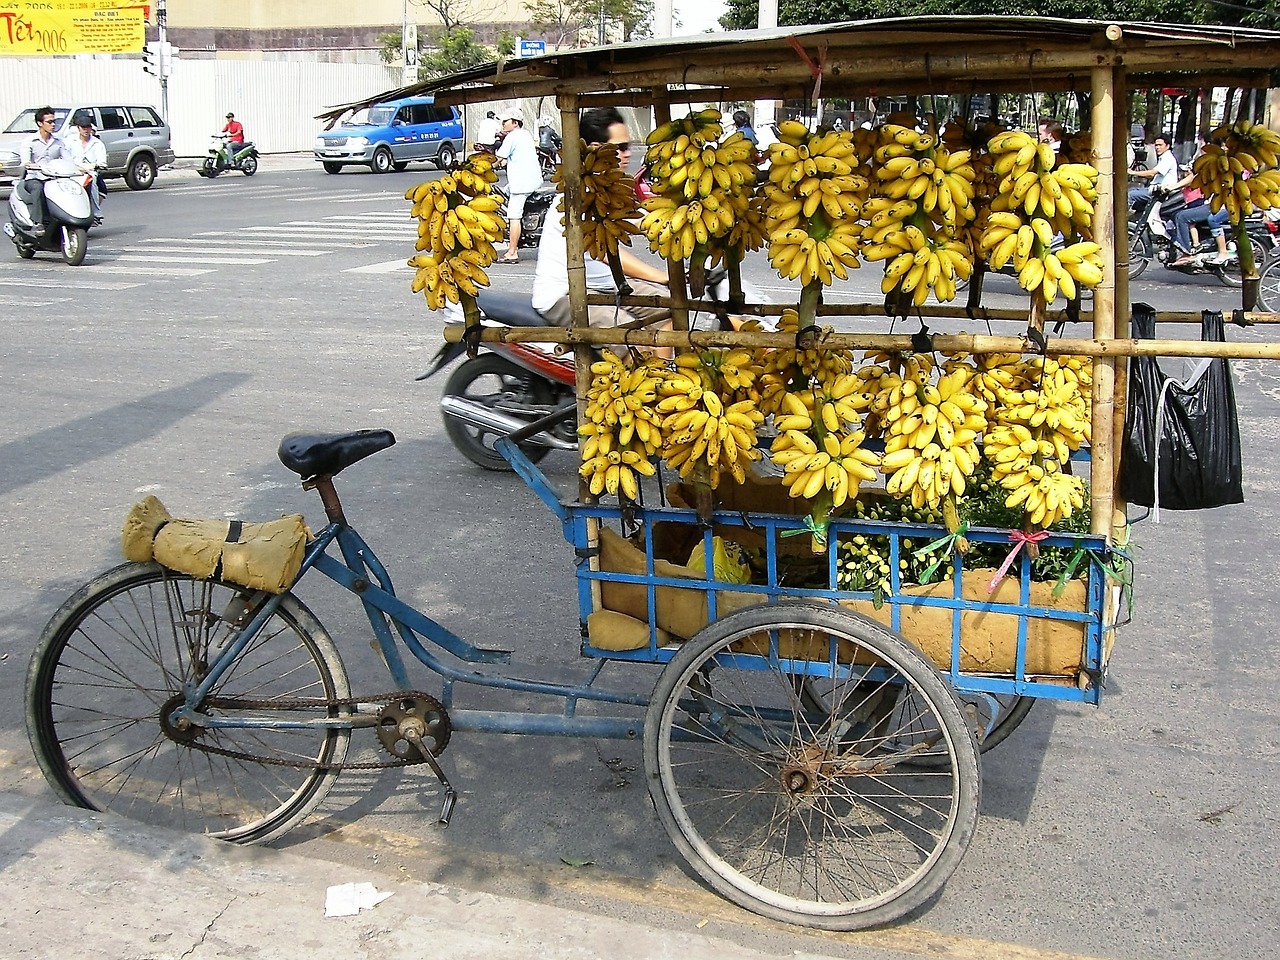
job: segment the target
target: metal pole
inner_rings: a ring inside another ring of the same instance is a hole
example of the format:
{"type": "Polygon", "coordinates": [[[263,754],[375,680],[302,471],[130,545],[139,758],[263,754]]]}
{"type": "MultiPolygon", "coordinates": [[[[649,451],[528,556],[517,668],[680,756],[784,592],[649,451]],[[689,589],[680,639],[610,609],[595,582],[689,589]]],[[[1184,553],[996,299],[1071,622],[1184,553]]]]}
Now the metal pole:
{"type": "Polygon", "coordinates": [[[156,64],[160,79],[161,95],[161,115],[165,122],[169,123],[168,82],[166,56],[167,15],[166,0],[157,0],[156,12],[158,33],[158,38],[156,64]]]}

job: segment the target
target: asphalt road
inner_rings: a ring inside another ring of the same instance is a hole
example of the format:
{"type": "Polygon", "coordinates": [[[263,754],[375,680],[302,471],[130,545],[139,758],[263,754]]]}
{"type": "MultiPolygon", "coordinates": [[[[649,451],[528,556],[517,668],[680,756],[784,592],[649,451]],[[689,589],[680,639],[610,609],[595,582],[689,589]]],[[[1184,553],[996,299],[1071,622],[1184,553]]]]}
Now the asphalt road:
{"type": "MultiPolygon", "coordinates": [[[[26,745],[21,702],[26,663],[38,632],[61,601],[92,574],[119,561],[119,523],[134,500],[154,492],[177,514],[265,518],[296,511],[319,523],[319,506],[274,456],[278,440],[289,431],[390,427],[400,442],[339,478],[348,515],[394,571],[399,592],[474,644],[511,647],[532,675],[581,677],[571,555],[555,520],[514,476],[484,473],[452,450],[435,411],[440,382],[414,383],[439,343],[440,322],[408,288],[413,230],[401,192],[423,174],[328,176],[310,169],[206,181],[165,172],[148,193],[113,192],[82,268],[46,256],[24,263],[0,244],[0,309],[5,317],[0,373],[6,409],[0,444],[0,788],[49,797],[26,745]]],[[[728,905],[690,878],[662,832],[645,793],[639,743],[490,736],[457,737],[443,760],[463,798],[447,831],[433,824],[440,800],[430,776],[419,773],[346,774],[317,816],[283,844],[317,860],[396,862],[406,875],[575,906],[671,927],[691,926],[783,955],[817,950],[847,957],[1272,958],[1280,930],[1275,819],[1280,803],[1280,655],[1269,633],[1280,615],[1279,547],[1274,537],[1280,479],[1272,458],[1280,428],[1280,367],[1260,362],[1235,363],[1245,458],[1246,505],[1139,523],[1135,622],[1120,633],[1101,707],[1038,705],[1019,732],[985,758],[981,827],[957,873],[931,907],[890,931],[818,937],[757,919],[728,905]]],[[[358,690],[385,690],[360,611],[341,596],[309,589],[302,592],[337,641],[358,690]]],[[[1236,291],[1168,273],[1135,283],[1134,296],[1163,309],[1231,308],[1236,291]]],[[[491,268],[495,288],[528,291],[534,253],[519,266],[491,268]]],[[[872,299],[879,270],[864,268],[833,301],[872,299]]],[[[747,278],[776,301],[795,296],[756,259],[747,278]]],[[[572,455],[553,453],[542,466],[567,491],[576,475],[572,455]]],[[[650,667],[613,669],[616,685],[643,691],[655,680],[650,667]]],[[[1012,280],[993,280],[990,305],[1022,303],[1012,280]]],[[[468,705],[511,706],[509,696],[470,697],[468,705]]],[[[1263,340],[1267,331],[1230,329],[1231,340],[1263,340]]]]}

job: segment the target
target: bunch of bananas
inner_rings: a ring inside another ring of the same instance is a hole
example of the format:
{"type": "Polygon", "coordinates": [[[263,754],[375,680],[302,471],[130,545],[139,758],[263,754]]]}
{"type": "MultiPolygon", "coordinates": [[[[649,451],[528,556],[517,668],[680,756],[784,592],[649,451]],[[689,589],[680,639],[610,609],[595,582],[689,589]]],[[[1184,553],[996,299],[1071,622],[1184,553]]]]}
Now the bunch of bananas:
{"type": "Polygon", "coordinates": [[[998,192],[991,203],[987,226],[979,242],[979,250],[986,253],[991,268],[999,269],[1012,260],[1022,288],[1051,302],[1062,292],[1069,300],[1079,294],[1079,288],[1096,286],[1102,278],[1098,247],[1090,242],[1074,243],[1058,254],[1050,250],[1055,234],[1070,238],[1090,236],[1098,173],[1089,163],[1061,163],[1049,144],[1039,142],[1025,131],[1004,131],[990,138],[988,149],[993,158],[993,172],[999,177],[998,192]]]}
{"type": "MultiPolygon", "coordinates": [[[[831,332],[831,327],[815,333],[813,338],[792,348],[772,349],[761,349],[755,352],[755,360],[760,372],[758,380],[758,406],[764,415],[782,413],[784,396],[789,392],[807,389],[813,381],[830,381],[853,371],[853,354],[847,350],[822,347],[822,338],[831,332]]],[[[796,335],[800,328],[798,311],[788,308],[783,310],[776,328],[778,332],[796,335]]]]}
{"type": "Polygon", "coordinates": [[[580,476],[589,480],[590,494],[597,496],[605,492],[633,501],[639,500],[639,475],[651,476],[656,472],[652,460],[662,446],[661,419],[654,409],[658,386],[663,376],[660,360],[649,358],[642,361],[625,360],[609,351],[591,366],[593,378],[587,393],[586,420],[577,431],[582,441],[580,476]]]}
{"type": "Polygon", "coordinates": [[[1241,120],[1231,125],[1224,125],[1211,132],[1202,154],[1193,161],[1194,178],[1191,185],[1199,188],[1210,197],[1211,211],[1216,213],[1226,206],[1234,225],[1255,210],[1264,210],[1280,204],[1280,134],[1247,120],[1241,120]]]}
{"type": "MultiPolygon", "coordinates": [[[[738,131],[718,143],[723,130],[720,111],[712,108],[658,126],[647,139],[646,161],[653,176],[656,196],[643,202],[646,213],[640,223],[640,230],[649,240],[651,250],[668,260],[688,260],[697,248],[722,247],[733,240],[735,225],[749,219],[750,197],[755,183],[754,146],[738,131]]],[[[736,238],[744,244],[751,239],[750,223],[744,231],[739,231],[736,238]]]]}
{"type": "Polygon", "coordinates": [[[892,200],[917,200],[923,212],[936,222],[953,227],[973,219],[977,214],[973,202],[976,171],[971,163],[971,152],[967,149],[951,150],[936,134],[897,124],[885,124],[880,129],[881,145],[875,150],[877,190],[879,195],[892,200]]]}
{"type": "Polygon", "coordinates": [[[784,480],[792,497],[813,499],[825,490],[830,496],[830,509],[837,509],[856,496],[862,483],[876,480],[879,456],[862,447],[866,434],[857,427],[861,420],[851,406],[842,403],[857,390],[857,378],[849,373],[832,382],[819,385],[818,390],[784,394],[782,415],[775,416],[774,425],[778,433],[770,451],[771,460],[784,469],[784,480]]]}
{"type": "Polygon", "coordinates": [[[491,185],[498,180],[490,157],[474,153],[459,170],[435,180],[427,181],[406,191],[405,198],[413,203],[411,215],[419,220],[416,248],[420,252],[407,262],[416,269],[411,290],[424,293],[431,309],[440,309],[448,302],[461,303],[461,296],[475,297],[480,287],[489,285],[489,279],[484,269],[496,259],[495,243],[505,235],[507,225],[497,212],[501,207],[501,200],[491,193],[491,185]]]}
{"type": "Polygon", "coordinates": [[[870,238],[873,242],[864,248],[864,257],[870,261],[885,260],[885,272],[881,282],[881,292],[907,298],[917,306],[923,305],[931,290],[940,302],[955,299],[958,281],[971,276],[972,262],[968,244],[962,240],[949,237],[945,232],[926,222],[924,228],[908,220],[915,216],[916,201],[889,201],[886,197],[868,201],[868,209],[876,208],[864,233],[872,231],[870,238]],[[892,205],[880,209],[885,202],[892,205]]]}
{"type": "Polygon", "coordinates": [[[940,378],[936,386],[910,378],[893,388],[889,397],[890,405],[883,417],[885,432],[885,452],[882,465],[887,478],[886,491],[891,495],[910,499],[914,507],[941,507],[946,499],[961,496],[981,457],[976,441],[987,426],[985,401],[967,388],[975,370],[969,364],[958,364],[940,378]]]}
{"type": "MultiPolygon", "coordinates": [[[[617,256],[619,244],[630,245],[631,235],[638,231],[632,221],[637,214],[634,180],[622,169],[616,143],[605,143],[589,147],[582,142],[582,180],[583,202],[579,217],[585,228],[583,232],[584,249],[588,255],[602,262],[617,256]]],[[[562,166],[557,166],[552,178],[562,194],[564,190],[562,166]]],[[[563,199],[558,207],[563,211],[563,199]]]]}
{"type": "Polygon", "coordinates": [[[760,458],[756,429],[764,420],[753,399],[740,400],[726,406],[722,397],[730,381],[742,386],[746,378],[755,379],[751,369],[754,362],[751,351],[737,349],[688,352],[677,355],[673,366],[658,385],[656,412],[662,416],[663,447],[661,452],[665,462],[683,478],[693,475],[716,489],[724,472],[729,472],[737,483],[746,481],[746,465],[760,458]]]}
{"type": "Polygon", "coordinates": [[[1071,454],[1090,437],[1088,399],[1081,386],[1091,375],[1091,365],[1075,357],[1069,366],[1050,358],[1036,358],[1025,365],[1025,374],[1039,381],[1033,386],[1014,385],[998,389],[999,403],[994,415],[998,424],[987,432],[984,442],[985,455],[992,464],[994,478],[1009,492],[1005,505],[1012,508],[1021,505],[1033,526],[1047,529],[1081,506],[1085,489],[1082,479],[1064,472],[1071,454]]]}
{"type": "Polygon", "coordinates": [[[992,464],[993,475],[1004,489],[1011,491],[1004,502],[1006,507],[1013,508],[1021,506],[1033,527],[1045,529],[1068,517],[1084,503],[1084,483],[1082,478],[1062,472],[1060,461],[1051,452],[1054,448],[1050,441],[1036,438],[1031,429],[1020,423],[998,424],[988,432],[984,441],[985,454],[992,464]]]}
{"type": "Polygon", "coordinates": [[[1018,274],[1020,285],[1030,291],[1041,289],[1047,302],[1053,302],[1059,291],[1068,299],[1075,299],[1082,288],[1096,287],[1102,280],[1101,246],[1092,241],[1078,241],[1056,251],[1052,249],[1053,227],[1044,217],[1032,217],[1028,223],[1017,213],[1000,211],[990,213],[979,245],[992,269],[999,270],[1011,261],[1018,274]]]}
{"type": "Polygon", "coordinates": [[[887,123],[879,129],[879,144],[874,150],[873,197],[864,205],[863,254],[868,261],[886,263],[881,290],[893,300],[923,305],[931,292],[940,302],[954,299],[958,282],[969,278],[973,260],[969,242],[964,238],[965,226],[976,218],[975,170],[970,149],[953,149],[933,132],[920,132],[905,124],[887,123]]]}
{"type": "Polygon", "coordinates": [[[804,286],[816,282],[829,286],[836,279],[847,279],[849,269],[857,269],[861,211],[870,182],[856,171],[861,163],[855,151],[852,134],[845,130],[813,134],[799,121],[785,121],[778,125],[779,140],[770,145],[769,183],[765,189],[770,264],[786,279],[799,279],[804,286]]]}

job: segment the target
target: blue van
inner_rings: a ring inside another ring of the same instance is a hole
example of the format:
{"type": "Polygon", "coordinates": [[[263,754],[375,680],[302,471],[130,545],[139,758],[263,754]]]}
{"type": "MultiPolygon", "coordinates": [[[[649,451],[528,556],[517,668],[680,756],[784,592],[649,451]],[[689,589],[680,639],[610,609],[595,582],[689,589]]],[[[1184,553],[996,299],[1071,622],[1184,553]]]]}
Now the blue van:
{"type": "Polygon", "coordinates": [[[456,107],[435,106],[433,97],[406,97],[375,104],[340,126],[319,133],[314,145],[314,156],[328,174],[338,174],[344,165],[355,164],[369,166],[374,173],[404,170],[411,161],[432,161],[441,170],[451,167],[465,146],[461,115],[456,107]]]}

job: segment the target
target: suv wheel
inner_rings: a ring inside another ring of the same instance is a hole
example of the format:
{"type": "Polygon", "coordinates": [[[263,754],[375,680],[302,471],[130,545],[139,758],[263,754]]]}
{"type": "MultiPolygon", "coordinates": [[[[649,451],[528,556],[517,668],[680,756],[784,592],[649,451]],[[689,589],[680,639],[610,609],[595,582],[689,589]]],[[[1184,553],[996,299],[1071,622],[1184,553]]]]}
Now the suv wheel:
{"type": "Polygon", "coordinates": [[[131,160],[124,176],[127,186],[133,190],[146,190],[154,183],[156,172],[156,166],[154,160],[149,155],[139,155],[131,160]]]}
{"type": "Polygon", "coordinates": [[[393,159],[390,150],[384,146],[376,149],[373,155],[371,163],[371,168],[374,173],[383,174],[390,172],[393,167],[393,159]]]}
{"type": "Polygon", "coordinates": [[[449,169],[454,166],[456,159],[456,151],[451,143],[445,143],[441,145],[434,161],[438,169],[443,170],[449,169]]]}
{"type": "Polygon", "coordinates": [[[322,165],[324,171],[329,174],[337,174],[341,171],[342,165],[340,163],[324,161],[322,165]]]}

